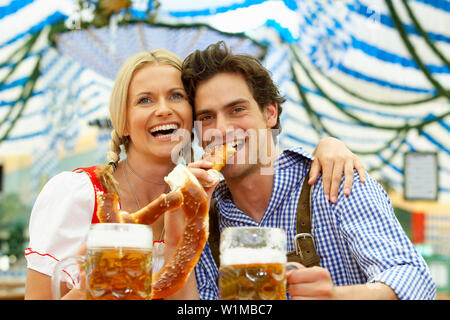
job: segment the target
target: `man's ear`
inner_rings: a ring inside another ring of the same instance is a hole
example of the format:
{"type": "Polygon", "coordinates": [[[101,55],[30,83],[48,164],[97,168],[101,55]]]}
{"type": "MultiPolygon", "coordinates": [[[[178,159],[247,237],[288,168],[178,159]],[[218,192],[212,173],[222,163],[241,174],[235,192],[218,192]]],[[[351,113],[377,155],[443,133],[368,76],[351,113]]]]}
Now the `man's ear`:
{"type": "Polygon", "coordinates": [[[264,114],[266,122],[267,128],[272,128],[277,124],[278,114],[278,106],[276,102],[272,102],[272,103],[267,104],[264,110],[264,114]]]}

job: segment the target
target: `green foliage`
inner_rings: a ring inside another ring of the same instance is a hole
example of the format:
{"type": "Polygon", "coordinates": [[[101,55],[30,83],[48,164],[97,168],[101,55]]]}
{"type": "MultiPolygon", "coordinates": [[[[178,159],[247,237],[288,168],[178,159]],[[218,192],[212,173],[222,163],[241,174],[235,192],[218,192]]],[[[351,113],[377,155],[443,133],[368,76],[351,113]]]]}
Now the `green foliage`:
{"type": "Polygon", "coordinates": [[[24,247],[26,241],[25,230],[27,229],[31,207],[23,203],[18,195],[13,193],[0,196],[0,249],[4,255],[10,255],[19,256],[23,255],[24,247]]]}

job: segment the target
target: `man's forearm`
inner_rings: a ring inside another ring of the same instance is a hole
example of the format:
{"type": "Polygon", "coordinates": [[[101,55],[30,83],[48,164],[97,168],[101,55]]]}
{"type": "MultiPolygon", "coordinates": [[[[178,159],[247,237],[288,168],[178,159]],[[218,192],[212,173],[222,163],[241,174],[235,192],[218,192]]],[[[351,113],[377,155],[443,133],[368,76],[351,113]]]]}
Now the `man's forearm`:
{"type": "Polygon", "coordinates": [[[383,283],[377,282],[359,285],[341,286],[334,287],[333,298],[339,300],[349,300],[353,299],[358,300],[397,300],[398,298],[396,294],[393,289],[383,283]]]}

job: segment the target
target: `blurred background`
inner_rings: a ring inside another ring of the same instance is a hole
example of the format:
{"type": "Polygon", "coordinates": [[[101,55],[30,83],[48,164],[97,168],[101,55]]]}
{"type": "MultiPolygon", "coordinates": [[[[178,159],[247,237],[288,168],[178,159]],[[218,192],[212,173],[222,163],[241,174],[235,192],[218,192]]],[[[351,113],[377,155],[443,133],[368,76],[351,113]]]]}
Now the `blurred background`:
{"type": "Polygon", "coordinates": [[[47,180],[61,171],[104,163],[110,135],[108,112],[109,94],[117,71],[122,62],[135,52],[157,48],[168,49],[183,58],[195,49],[201,49],[222,39],[235,51],[256,55],[271,72],[283,95],[287,98],[282,115],[282,130],[279,140],[280,148],[301,144],[310,153],[321,137],[333,136],[341,140],[361,158],[366,168],[388,191],[400,223],[428,263],[437,287],[438,299],[449,299],[450,292],[450,1],[444,0],[158,0],[0,0],[0,299],[23,299],[26,268],[24,253],[28,243],[28,223],[31,209],[38,193],[47,180]]]}

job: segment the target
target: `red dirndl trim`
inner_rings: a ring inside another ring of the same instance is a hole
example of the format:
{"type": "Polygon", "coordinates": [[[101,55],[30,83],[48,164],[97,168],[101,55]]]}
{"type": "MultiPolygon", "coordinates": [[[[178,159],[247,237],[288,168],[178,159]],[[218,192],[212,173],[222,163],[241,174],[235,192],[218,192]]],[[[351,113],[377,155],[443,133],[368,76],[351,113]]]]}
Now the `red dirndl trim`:
{"type": "MultiPolygon", "coordinates": [[[[58,262],[61,261],[50,254],[46,253],[45,254],[35,251],[30,248],[26,248],[25,251],[25,256],[32,254],[37,254],[41,256],[44,256],[49,257],[53,259],[58,262]]],[[[62,271],[69,277],[72,282],[72,283],[75,287],[76,284],[74,280],[70,274],[64,269],[62,271]]]]}
{"type": "Polygon", "coordinates": [[[84,172],[88,175],[91,181],[94,188],[95,194],[95,202],[93,216],[91,224],[98,223],[100,223],[96,213],[97,211],[97,193],[100,192],[106,192],[102,185],[98,179],[96,173],[97,166],[91,166],[93,167],[78,168],[72,171],[75,172],[79,172],[83,171],[84,172]]]}

